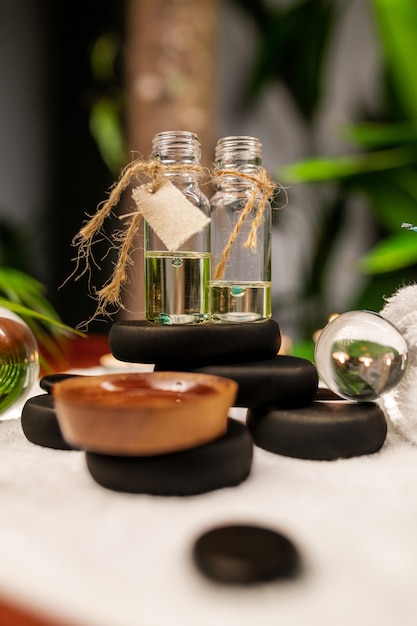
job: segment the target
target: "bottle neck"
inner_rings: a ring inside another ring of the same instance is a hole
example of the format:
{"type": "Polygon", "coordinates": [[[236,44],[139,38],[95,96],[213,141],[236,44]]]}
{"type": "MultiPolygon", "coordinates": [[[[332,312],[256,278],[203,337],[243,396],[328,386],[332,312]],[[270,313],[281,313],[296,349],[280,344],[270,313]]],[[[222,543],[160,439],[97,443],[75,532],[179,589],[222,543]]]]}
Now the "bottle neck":
{"type": "Polygon", "coordinates": [[[251,188],[254,184],[250,180],[239,176],[240,173],[255,177],[260,172],[262,165],[262,146],[258,139],[254,137],[244,136],[231,136],[220,139],[217,143],[215,151],[215,171],[223,173],[218,178],[217,183],[219,187],[228,187],[251,188]],[[230,176],[226,173],[230,170],[230,176]]]}
{"type": "Polygon", "coordinates": [[[197,135],[188,131],[166,131],[155,134],[152,144],[152,156],[169,169],[171,165],[173,171],[178,166],[185,166],[189,165],[191,170],[195,167],[199,168],[201,161],[201,145],[197,135]]]}

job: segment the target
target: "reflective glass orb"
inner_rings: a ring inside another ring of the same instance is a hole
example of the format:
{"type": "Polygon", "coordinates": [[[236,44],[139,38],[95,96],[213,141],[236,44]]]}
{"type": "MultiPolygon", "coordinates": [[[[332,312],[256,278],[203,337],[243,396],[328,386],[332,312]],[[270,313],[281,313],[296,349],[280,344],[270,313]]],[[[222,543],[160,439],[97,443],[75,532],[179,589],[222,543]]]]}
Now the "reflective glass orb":
{"type": "Polygon", "coordinates": [[[39,358],[37,341],[27,324],[18,316],[4,308],[0,306],[0,419],[4,417],[4,413],[26,398],[33,386],[37,382],[39,373],[39,358]]]}
{"type": "Polygon", "coordinates": [[[330,390],[344,398],[363,402],[375,400],[398,385],[402,379],[406,369],[408,349],[405,339],[393,324],[377,313],[365,311],[351,311],[335,317],[321,332],[317,341],[315,351],[315,362],[320,377],[330,390]]]}

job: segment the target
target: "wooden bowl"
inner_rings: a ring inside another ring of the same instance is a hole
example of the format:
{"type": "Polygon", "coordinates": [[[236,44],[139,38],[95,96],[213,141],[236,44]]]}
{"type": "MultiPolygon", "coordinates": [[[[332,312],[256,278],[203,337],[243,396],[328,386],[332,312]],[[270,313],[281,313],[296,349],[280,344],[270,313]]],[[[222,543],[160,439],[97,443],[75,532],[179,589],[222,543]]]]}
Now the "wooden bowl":
{"type": "Polygon", "coordinates": [[[147,373],[120,373],[69,378],[55,384],[52,390],[57,417],[64,439],[74,447],[114,455],[155,455],[174,452],[198,446],[213,440],[225,434],[227,427],[228,410],[233,404],[237,396],[238,384],[231,379],[201,373],[151,372],[147,373]]]}

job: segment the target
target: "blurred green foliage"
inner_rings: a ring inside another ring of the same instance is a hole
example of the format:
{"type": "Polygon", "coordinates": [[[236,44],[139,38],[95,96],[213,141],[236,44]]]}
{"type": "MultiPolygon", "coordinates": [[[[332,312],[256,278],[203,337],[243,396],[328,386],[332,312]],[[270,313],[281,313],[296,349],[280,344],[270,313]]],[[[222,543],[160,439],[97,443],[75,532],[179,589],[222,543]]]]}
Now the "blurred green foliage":
{"type": "Polygon", "coordinates": [[[126,163],[128,150],[123,125],[124,96],[117,73],[117,62],[120,57],[122,44],[120,37],[114,32],[104,32],[93,43],[90,58],[91,73],[96,86],[95,97],[91,105],[89,125],[90,131],[97,144],[101,157],[108,168],[116,178],[126,163]]]}
{"type": "MultiPolygon", "coordinates": [[[[382,67],[379,89],[381,96],[374,110],[358,111],[358,117],[339,131],[346,142],[346,154],[337,158],[319,154],[314,149],[314,139],[310,141],[311,153],[306,159],[276,168],[275,175],[280,182],[293,186],[300,184],[313,186],[317,194],[325,188],[331,189],[331,194],[323,194],[322,219],[318,220],[311,270],[298,296],[301,302],[315,301],[315,314],[306,321],[304,336],[308,343],[313,331],[326,321],[328,314],[324,292],[329,264],[334,263],[334,249],[345,226],[346,210],[353,196],[365,198],[375,224],[375,239],[352,269],[367,278],[362,291],[349,307],[381,310],[384,295],[389,295],[402,284],[414,281],[417,268],[417,239],[415,233],[400,228],[403,222],[417,224],[417,85],[415,63],[417,56],[417,3],[413,0],[368,0],[367,7],[370,13],[382,67]]],[[[327,0],[296,0],[283,7],[272,6],[263,1],[235,0],[238,5],[250,15],[257,27],[259,39],[258,55],[248,82],[248,99],[254,102],[263,88],[275,81],[285,86],[305,122],[306,137],[315,137],[315,117],[323,95],[323,77],[331,52],[329,42],[340,21],[344,19],[343,4],[327,0]]]]}
{"type": "Polygon", "coordinates": [[[0,306],[11,311],[23,319],[32,331],[39,345],[41,363],[46,371],[53,369],[52,363],[60,360],[65,352],[68,339],[73,335],[84,336],[81,332],[63,323],[59,315],[47,298],[45,286],[29,274],[15,268],[0,266],[0,306]]]}
{"type": "MultiPolygon", "coordinates": [[[[356,117],[337,131],[346,143],[346,154],[337,158],[318,152],[316,139],[318,113],[323,101],[326,73],[333,53],[332,44],[346,15],[350,0],[290,0],[278,4],[262,0],[232,0],[245,13],[256,27],[257,43],[252,66],[246,69],[246,103],[255,104],[266,88],[277,82],[284,87],[298,112],[309,153],[308,158],[276,168],[274,175],[284,185],[312,187],[321,205],[314,227],[311,258],[300,287],[276,306],[278,319],[281,307],[294,306],[303,311],[302,328],[303,350],[310,354],[312,333],[325,323],[329,314],[328,283],[338,244],[343,234],[353,198],[364,198],[374,221],[374,239],[366,252],[351,269],[366,278],[361,293],[353,295],[350,308],[381,309],[384,295],[389,295],[401,284],[414,281],[417,269],[417,234],[401,228],[403,222],[417,224],[417,82],[415,78],[415,60],[417,56],[417,3],[413,0],[365,0],[372,22],[372,36],[376,37],[381,67],[379,91],[381,95],[370,111],[369,105],[357,111],[356,117]]],[[[123,56],[123,31],[113,13],[120,17],[124,14],[123,6],[108,0],[106,11],[86,22],[71,21],[69,12],[65,21],[57,14],[52,24],[83,25],[79,35],[84,43],[79,55],[74,54],[69,69],[79,80],[78,92],[61,69],[62,56],[58,57],[59,75],[65,81],[56,86],[69,88],[62,97],[66,134],[54,162],[60,165],[53,174],[59,202],[52,196],[50,217],[55,256],[62,250],[67,263],[68,249],[62,243],[78,224],[85,207],[77,204],[80,188],[84,199],[90,187],[82,178],[89,169],[89,181],[99,179],[91,164],[93,147],[100,161],[99,175],[113,179],[126,162],[127,152],[124,130],[125,95],[121,78],[121,63],[123,56]],[[94,146],[83,147],[73,128],[85,128],[94,146]],[[62,198],[61,188],[68,189],[59,176],[71,170],[70,192],[62,198]],[[70,168],[60,161],[71,154],[70,168]],[[81,82],[79,68],[86,72],[81,82]],[[83,116],[73,118],[74,110],[83,116]]],[[[0,261],[2,265],[24,270],[19,264],[18,250],[24,248],[8,225],[0,224],[0,261]]],[[[71,306],[76,299],[68,289],[68,295],[59,302],[59,310],[70,316],[71,306]]],[[[85,199],[84,206],[95,206],[94,201],[85,199]]],[[[96,188],[107,188],[100,180],[96,188]]],[[[68,273],[60,268],[61,276],[68,273]]],[[[52,270],[61,264],[53,263],[52,270]]],[[[68,258],[69,273],[72,266],[68,258]]]]}
{"type": "Polygon", "coordinates": [[[45,370],[52,369],[51,363],[60,359],[65,351],[67,339],[74,334],[82,336],[81,332],[71,328],[63,323],[58,313],[48,300],[45,286],[30,274],[27,253],[28,244],[25,231],[9,220],[3,218],[0,222],[0,306],[5,308],[20,316],[28,325],[34,334],[41,350],[41,363],[45,370]]]}

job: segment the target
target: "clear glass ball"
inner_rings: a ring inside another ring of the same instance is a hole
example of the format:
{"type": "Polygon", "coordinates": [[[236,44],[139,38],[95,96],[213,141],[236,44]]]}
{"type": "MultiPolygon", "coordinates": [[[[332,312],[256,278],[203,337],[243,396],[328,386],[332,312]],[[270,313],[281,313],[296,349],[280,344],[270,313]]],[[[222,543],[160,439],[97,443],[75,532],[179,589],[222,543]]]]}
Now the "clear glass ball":
{"type": "Polygon", "coordinates": [[[321,332],[315,346],[315,362],[320,377],[330,390],[346,399],[361,401],[373,401],[394,388],[401,382],[406,369],[408,350],[404,337],[392,323],[377,313],[366,311],[351,311],[335,317],[321,332]]]}
{"type": "Polygon", "coordinates": [[[37,342],[29,326],[18,316],[5,308],[0,307],[0,419],[8,411],[27,397],[34,384],[38,382],[39,370],[39,355],[37,342]]]}

